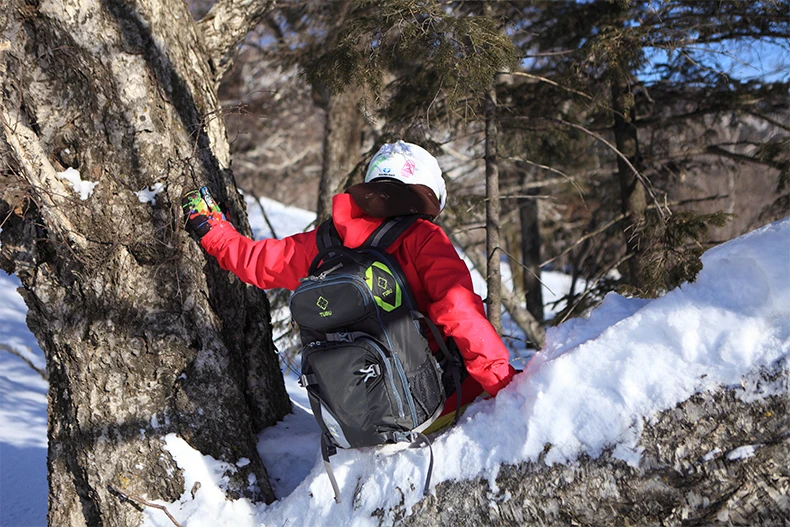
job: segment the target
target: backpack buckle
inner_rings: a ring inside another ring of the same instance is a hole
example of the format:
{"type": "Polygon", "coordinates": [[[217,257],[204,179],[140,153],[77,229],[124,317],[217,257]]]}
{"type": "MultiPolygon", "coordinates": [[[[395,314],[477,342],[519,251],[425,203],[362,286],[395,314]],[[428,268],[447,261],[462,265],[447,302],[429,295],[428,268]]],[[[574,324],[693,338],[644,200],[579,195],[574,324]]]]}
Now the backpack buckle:
{"type": "Polygon", "coordinates": [[[377,364],[370,364],[370,365],[355,372],[355,373],[360,375],[364,375],[363,382],[364,384],[370,379],[378,378],[381,374],[381,367],[377,364]]]}
{"type": "Polygon", "coordinates": [[[326,340],[332,342],[347,342],[349,343],[353,341],[353,336],[351,332],[343,331],[345,332],[327,333],[326,336],[326,340]]]}
{"type": "Polygon", "coordinates": [[[298,383],[302,388],[306,388],[310,385],[314,385],[317,384],[317,380],[314,374],[302,374],[299,378],[298,383]]]}

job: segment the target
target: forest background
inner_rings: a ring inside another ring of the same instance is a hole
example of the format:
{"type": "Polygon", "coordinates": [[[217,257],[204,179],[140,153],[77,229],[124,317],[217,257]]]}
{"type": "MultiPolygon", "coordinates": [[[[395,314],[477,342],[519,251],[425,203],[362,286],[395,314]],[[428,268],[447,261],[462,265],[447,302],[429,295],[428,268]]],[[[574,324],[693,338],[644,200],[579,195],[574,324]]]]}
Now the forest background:
{"type": "MultiPolygon", "coordinates": [[[[539,284],[540,270],[559,269],[573,276],[571,290],[555,323],[582,313],[613,288],[652,297],[696,276],[699,255],[707,248],[782,217],[790,212],[788,122],[788,4],[784,2],[438,2],[369,2],[285,3],[250,35],[220,87],[238,184],[249,192],[328,215],[331,195],[362,179],[367,162],[381,143],[400,138],[428,146],[440,159],[449,183],[449,207],[439,220],[484,275],[494,258],[509,263],[514,281],[503,290],[489,282],[489,305],[503,304],[528,335],[529,345],[539,346],[543,338],[543,305],[539,284]],[[491,216],[492,201],[500,208],[491,216]],[[494,171],[499,184],[490,185],[494,171]]],[[[199,18],[209,5],[194,4],[191,9],[199,18]]]]}

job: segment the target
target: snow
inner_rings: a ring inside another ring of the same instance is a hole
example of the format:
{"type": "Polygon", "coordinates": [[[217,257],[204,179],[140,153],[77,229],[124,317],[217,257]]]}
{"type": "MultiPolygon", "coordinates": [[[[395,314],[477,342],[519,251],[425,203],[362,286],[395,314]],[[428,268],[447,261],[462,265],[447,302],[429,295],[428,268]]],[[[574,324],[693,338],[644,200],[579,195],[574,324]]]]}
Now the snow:
{"type": "Polygon", "coordinates": [[[704,460],[702,461],[708,462],[714,459],[719,456],[722,452],[720,448],[717,447],[712,450],[704,455],[702,459],[704,460]]]}
{"type": "MultiPolygon", "coordinates": [[[[13,527],[46,525],[47,499],[47,470],[46,466],[47,444],[47,384],[41,377],[19,358],[5,351],[0,350],[0,525],[13,527]]],[[[0,344],[8,345],[22,353],[39,367],[44,365],[44,358],[35,338],[26,327],[25,320],[27,309],[22,298],[16,290],[20,284],[16,276],[0,276],[0,344]]]]}
{"type": "MultiPolygon", "coordinates": [[[[756,371],[788,356],[790,349],[790,222],[790,217],[707,251],[698,280],[651,301],[609,294],[588,317],[573,319],[548,330],[546,348],[527,362],[525,370],[494,399],[482,400],[469,407],[457,426],[433,439],[435,462],[431,488],[443,481],[484,477],[496,493],[496,478],[501,465],[536,460],[546,450],[545,463],[570,463],[583,454],[595,457],[610,448],[615,456],[636,466],[642,454],[637,446],[643,424],[697,392],[724,387],[741,387],[742,398],[749,399],[787,391],[787,381],[770,384],[752,382],[756,371]]],[[[258,434],[258,448],[279,500],[268,506],[244,500],[227,501],[224,496],[222,474],[235,467],[200,454],[175,435],[166,436],[167,449],[185,474],[184,494],[174,503],[162,503],[184,527],[283,525],[387,525],[395,522],[393,508],[402,503],[408,510],[420,500],[428,462],[427,449],[372,448],[340,452],[331,459],[343,501],[337,505],[319,455],[318,429],[310,413],[305,392],[286,370],[286,385],[295,408],[281,423],[258,434]]],[[[0,447],[2,451],[0,478],[0,525],[44,525],[46,509],[45,429],[46,419],[45,383],[17,358],[0,351],[0,447]]],[[[0,309],[0,341],[25,349],[41,364],[41,354],[24,325],[24,304],[13,289],[19,284],[14,277],[0,279],[0,293],[6,301],[0,309]]],[[[309,214],[291,215],[291,209],[266,201],[264,205],[279,237],[301,231],[313,221],[309,214]]],[[[745,445],[725,454],[715,448],[707,456],[723,456],[731,463],[753,456],[760,445],[745,445]]],[[[143,526],[172,526],[162,511],[146,509],[143,526]]],[[[247,206],[256,235],[262,236],[266,228],[256,204],[247,206]]]]}
{"type": "Polygon", "coordinates": [[[248,218],[253,231],[254,238],[258,239],[275,236],[280,238],[306,231],[315,227],[316,213],[286,205],[266,197],[260,197],[260,206],[251,196],[245,196],[248,218]],[[267,224],[263,215],[262,208],[266,211],[266,215],[274,230],[274,234],[267,224]]]}
{"type": "Polygon", "coordinates": [[[740,447],[736,448],[727,454],[727,459],[732,461],[735,460],[745,459],[751,457],[755,455],[756,449],[761,445],[745,445],[740,447]]]}
{"type": "Polygon", "coordinates": [[[146,203],[155,204],[158,195],[165,189],[165,185],[161,182],[157,182],[157,183],[142,189],[136,192],[135,193],[141,203],[146,203]]]}
{"type": "MultiPolygon", "coordinates": [[[[549,331],[545,351],[531,360],[522,374],[495,398],[473,404],[456,427],[435,439],[433,447],[436,458],[432,483],[485,476],[493,485],[501,464],[535,460],[551,444],[544,458],[547,464],[572,462],[582,453],[595,457],[611,446],[616,456],[637,465],[640,453],[636,446],[643,423],[699,391],[723,386],[736,386],[749,371],[787,356],[790,342],[790,218],[713,249],[703,257],[704,268],[696,283],[688,284],[655,300],[629,299],[611,293],[587,319],[573,319],[549,331]]],[[[303,444],[305,432],[301,432],[297,449],[308,450],[302,457],[314,461],[311,471],[292,492],[270,506],[257,506],[254,518],[238,516],[235,525],[280,525],[290,518],[309,525],[376,525],[375,509],[385,510],[384,524],[394,521],[386,513],[402,501],[408,509],[419,500],[427,466],[427,452],[419,448],[387,453],[386,448],[339,452],[332,461],[344,500],[340,505],[333,502],[332,491],[317,454],[317,438],[312,450],[303,444]]],[[[175,509],[176,516],[198,526],[220,521],[220,517],[177,515],[183,511],[175,509]]],[[[286,434],[279,443],[281,449],[288,432],[277,428],[295,425],[288,420],[266,434],[286,434]]],[[[148,513],[145,525],[167,525],[148,513]]],[[[730,460],[750,455],[748,450],[730,452],[730,460]]],[[[188,463],[177,460],[188,471],[188,463]]],[[[279,471],[270,470],[275,479],[279,471]]]]}
{"type": "Polygon", "coordinates": [[[81,200],[87,200],[92,194],[94,189],[98,182],[82,181],[79,173],[76,169],[70,167],[62,172],[57,172],[58,177],[69,182],[76,193],[79,194],[81,200]]]}

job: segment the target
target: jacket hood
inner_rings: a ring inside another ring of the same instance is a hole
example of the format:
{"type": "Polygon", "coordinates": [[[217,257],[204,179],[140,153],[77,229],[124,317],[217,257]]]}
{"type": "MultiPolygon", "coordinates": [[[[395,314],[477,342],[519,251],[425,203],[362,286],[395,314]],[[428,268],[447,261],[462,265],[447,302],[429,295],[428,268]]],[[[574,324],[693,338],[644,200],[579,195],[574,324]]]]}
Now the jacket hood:
{"type": "Polygon", "coordinates": [[[374,218],[365,213],[354,201],[351,195],[346,193],[341,193],[333,196],[332,207],[332,218],[338,233],[347,247],[354,248],[359,247],[373,232],[383,222],[383,218],[374,218]]]}

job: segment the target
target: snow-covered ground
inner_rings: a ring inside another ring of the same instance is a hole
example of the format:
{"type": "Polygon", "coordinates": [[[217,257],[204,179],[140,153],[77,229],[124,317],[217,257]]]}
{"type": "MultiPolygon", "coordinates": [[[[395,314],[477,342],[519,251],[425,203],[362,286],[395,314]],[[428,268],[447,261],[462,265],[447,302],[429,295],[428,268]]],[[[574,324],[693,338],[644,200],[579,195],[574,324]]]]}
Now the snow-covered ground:
{"type": "MultiPolygon", "coordinates": [[[[0,526],[7,527],[36,526],[46,525],[47,497],[47,471],[46,464],[47,442],[47,383],[21,359],[0,349],[0,526]]],[[[43,354],[25,323],[27,308],[16,290],[19,285],[18,278],[0,273],[0,344],[8,345],[21,352],[38,366],[44,366],[43,354]]]]}
{"type": "MultiPolygon", "coordinates": [[[[432,486],[449,479],[487,477],[493,486],[501,464],[537,459],[547,442],[553,446],[546,456],[546,463],[565,463],[584,453],[595,456],[611,445],[619,458],[638,464],[640,452],[635,448],[642,421],[698,392],[720,386],[744,385],[744,396],[759,397],[767,393],[749,391],[748,374],[787,356],[790,351],[790,217],[708,251],[703,258],[704,268],[695,284],[688,284],[655,300],[629,299],[611,293],[586,319],[572,319],[548,332],[546,349],[529,361],[525,371],[495,398],[472,405],[457,426],[434,440],[435,463],[432,486]]],[[[338,453],[332,460],[344,502],[336,505],[318,453],[318,435],[305,395],[292,374],[286,372],[286,384],[294,403],[294,412],[281,423],[260,433],[258,446],[280,500],[269,506],[225,499],[218,482],[227,466],[192,450],[181,438],[167,436],[167,448],[185,472],[187,484],[180,501],[165,505],[184,526],[376,525],[380,520],[370,515],[377,509],[384,510],[384,523],[393,519],[385,512],[402,502],[409,508],[419,500],[429,458],[425,450],[366,449],[338,453]],[[195,479],[202,485],[193,498],[189,491],[195,479]]],[[[46,384],[20,360],[4,351],[0,356],[0,526],[45,525],[46,503],[46,384]]],[[[41,353],[24,324],[25,306],[14,290],[18,283],[14,277],[0,277],[0,342],[26,349],[40,365],[41,353]]],[[[279,236],[299,231],[313,219],[305,215],[295,220],[288,210],[267,202],[263,203],[279,236]]],[[[168,527],[173,525],[160,510],[146,510],[144,525],[168,527]]],[[[265,234],[265,224],[256,206],[249,206],[250,220],[258,237],[265,234]]],[[[548,280],[547,285],[560,295],[561,285],[548,280]]],[[[735,459],[749,455],[745,452],[727,453],[735,459]]],[[[786,381],[773,387],[787,391],[786,381]]]]}

